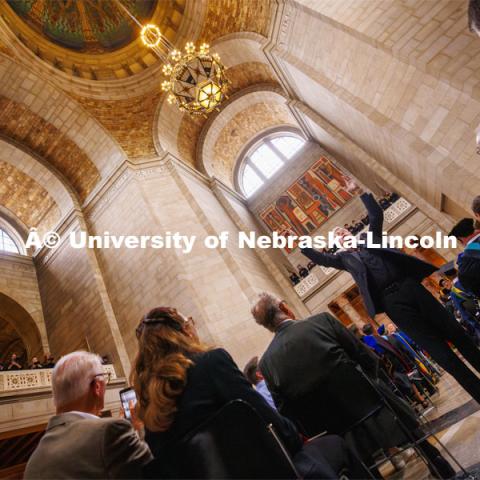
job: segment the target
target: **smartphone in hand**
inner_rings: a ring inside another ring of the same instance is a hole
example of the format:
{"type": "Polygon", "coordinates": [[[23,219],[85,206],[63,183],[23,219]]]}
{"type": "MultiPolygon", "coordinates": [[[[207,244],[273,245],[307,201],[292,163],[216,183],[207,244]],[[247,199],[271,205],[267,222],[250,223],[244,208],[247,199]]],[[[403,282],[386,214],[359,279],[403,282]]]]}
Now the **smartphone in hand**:
{"type": "Polygon", "coordinates": [[[136,395],[134,390],[131,386],[127,388],[123,389],[119,392],[121,402],[124,412],[125,418],[131,422],[132,421],[130,407],[130,402],[134,401],[132,402],[135,407],[137,400],[136,395]]]}

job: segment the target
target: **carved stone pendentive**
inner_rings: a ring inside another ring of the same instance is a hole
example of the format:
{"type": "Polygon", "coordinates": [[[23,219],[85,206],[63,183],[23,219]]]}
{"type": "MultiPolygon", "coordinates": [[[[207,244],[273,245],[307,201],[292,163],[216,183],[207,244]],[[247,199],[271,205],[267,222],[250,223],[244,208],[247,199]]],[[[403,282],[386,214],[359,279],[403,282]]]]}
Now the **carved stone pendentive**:
{"type": "Polygon", "coordinates": [[[132,179],[141,180],[158,176],[162,176],[169,175],[174,168],[173,164],[168,158],[155,162],[155,165],[146,167],[128,166],[123,173],[118,176],[101,196],[94,204],[88,213],[89,220],[95,220],[114,199],[120,191],[121,192],[132,179]]]}

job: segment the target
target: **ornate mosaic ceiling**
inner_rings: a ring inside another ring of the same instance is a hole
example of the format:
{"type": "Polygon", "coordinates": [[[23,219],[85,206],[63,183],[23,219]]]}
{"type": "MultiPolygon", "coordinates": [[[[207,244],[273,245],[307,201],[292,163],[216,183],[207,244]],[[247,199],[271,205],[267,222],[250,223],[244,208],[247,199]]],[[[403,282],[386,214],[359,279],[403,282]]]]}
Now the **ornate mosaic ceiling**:
{"type": "MultiPolygon", "coordinates": [[[[96,53],[104,53],[121,47],[134,40],[136,33],[136,27],[128,16],[114,0],[7,0],[11,8],[32,28],[60,46],[81,52],[96,53]]],[[[141,22],[149,20],[155,8],[157,0],[121,0],[123,5],[141,22]]]]}
{"type": "Polygon", "coordinates": [[[70,76],[78,77],[89,80],[110,80],[127,78],[145,70],[150,66],[158,63],[158,59],[141,41],[139,37],[140,29],[131,16],[135,17],[140,23],[153,23],[159,26],[163,34],[170,42],[174,42],[181,24],[186,6],[187,0],[1,0],[0,5],[0,15],[12,35],[10,39],[11,45],[22,44],[20,50],[25,47],[34,53],[39,60],[70,76]]]}

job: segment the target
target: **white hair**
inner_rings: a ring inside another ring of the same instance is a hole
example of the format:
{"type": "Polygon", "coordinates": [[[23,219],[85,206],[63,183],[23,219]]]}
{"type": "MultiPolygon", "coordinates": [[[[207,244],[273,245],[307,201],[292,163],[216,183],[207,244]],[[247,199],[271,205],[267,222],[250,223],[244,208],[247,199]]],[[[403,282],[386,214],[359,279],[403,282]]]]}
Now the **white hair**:
{"type": "Polygon", "coordinates": [[[57,408],[63,407],[79,399],[87,393],[96,375],[103,373],[103,368],[101,358],[99,355],[83,351],[76,351],[60,358],[53,369],[52,376],[52,386],[54,403],[57,408]]]}

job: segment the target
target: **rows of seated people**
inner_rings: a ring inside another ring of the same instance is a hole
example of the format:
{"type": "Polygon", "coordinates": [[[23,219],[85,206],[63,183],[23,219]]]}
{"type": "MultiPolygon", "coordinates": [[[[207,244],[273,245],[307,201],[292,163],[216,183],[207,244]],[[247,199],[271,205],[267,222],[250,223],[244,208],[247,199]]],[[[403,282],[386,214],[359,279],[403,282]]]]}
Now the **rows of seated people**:
{"type": "Polygon", "coordinates": [[[138,403],[131,402],[126,413],[131,419],[100,418],[108,379],[102,368],[102,357],[86,352],[75,352],[60,358],[53,371],[52,382],[56,415],[50,419],[46,432],[27,464],[25,478],[235,478],[383,478],[376,464],[381,451],[397,469],[403,469],[412,452],[401,450],[416,441],[429,469],[436,478],[451,478],[455,472],[433,444],[426,440],[417,414],[382,373],[380,357],[329,313],[321,313],[299,321],[286,302],[268,293],[261,293],[252,308],[252,318],[258,324],[276,334],[260,361],[250,362],[244,375],[226,350],[203,344],[198,337],[194,319],[183,315],[174,308],[160,307],[151,310],[142,318],[135,331],[138,346],[130,377],[138,403]]]}

